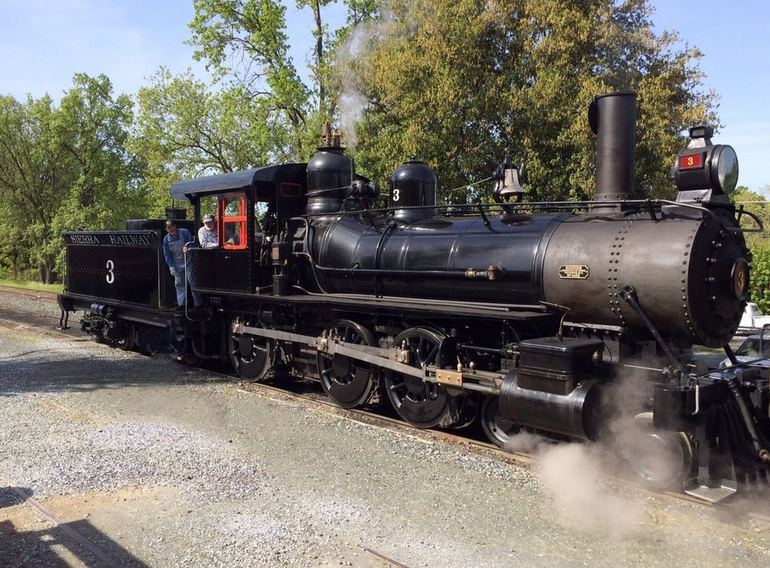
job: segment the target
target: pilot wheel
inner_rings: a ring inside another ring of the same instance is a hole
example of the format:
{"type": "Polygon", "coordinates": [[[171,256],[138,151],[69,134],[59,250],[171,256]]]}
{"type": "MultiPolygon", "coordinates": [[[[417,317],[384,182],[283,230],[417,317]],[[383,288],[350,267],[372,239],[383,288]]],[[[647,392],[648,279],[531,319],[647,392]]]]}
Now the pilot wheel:
{"type": "Polygon", "coordinates": [[[499,411],[498,400],[498,396],[486,396],[482,405],[480,421],[484,432],[487,437],[491,442],[500,447],[510,451],[513,438],[520,432],[521,428],[517,424],[501,415],[499,411]]]}
{"type": "Polygon", "coordinates": [[[631,470],[643,484],[657,490],[681,490],[683,482],[690,476],[694,463],[694,450],[690,438],[683,432],[662,431],[653,427],[653,412],[645,412],[634,416],[633,431],[626,434],[623,443],[625,447],[619,449],[620,455],[626,459],[631,470]]]}

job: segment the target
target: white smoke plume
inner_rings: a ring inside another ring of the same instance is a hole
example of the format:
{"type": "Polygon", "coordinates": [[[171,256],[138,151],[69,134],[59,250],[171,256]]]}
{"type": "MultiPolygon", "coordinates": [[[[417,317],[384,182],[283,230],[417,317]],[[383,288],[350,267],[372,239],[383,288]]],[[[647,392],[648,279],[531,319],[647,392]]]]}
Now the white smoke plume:
{"type": "Polygon", "coordinates": [[[538,457],[535,469],[542,481],[545,492],[552,500],[554,519],[565,528],[593,534],[600,533],[611,538],[624,538],[640,529],[643,518],[641,507],[629,499],[618,495],[603,477],[608,473],[607,447],[578,443],[555,443],[547,438],[527,431],[523,431],[513,437],[505,447],[507,451],[531,453],[538,457]]]}
{"type": "Polygon", "coordinates": [[[361,81],[355,68],[354,62],[363,60],[376,41],[381,41],[391,34],[394,28],[394,13],[385,7],[378,19],[359,23],[352,31],[347,39],[337,50],[335,55],[337,72],[341,82],[341,88],[337,101],[340,119],[340,126],[347,146],[350,150],[354,150],[357,142],[356,123],[362,118],[369,101],[362,91],[361,81]]]}
{"type": "Polygon", "coordinates": [[[606,428],[606,432],[601,443],[554,443],[545,437],[525,431],[515,436],[506,446],[506,450],[532,453],[538,457],[536,468],[546,492],[551,498],[556,520],[565,527],[591,533],[600,533],[610,538],[621,539],[641,531],[649,516],[643,505],[636,501],[631,494],[622,494],[608,482],[608,476],[615,476],[631,462],[643,460],[648,466],[659,467],[671,464],[672,455],[661,455],[659,445],[649,445],[647,437],[638,435],[640,423],[635,417],[640,405],[639,400],[647,394],[648,384],[645,377],[628,376],[607,388],[606,400],[613,409],[613,415],[606,428]]]}
{"type": "Polygon", "coordinates": [[[579,444],[567,444],[550,447],[542,453],[538,465],[539,473],[547,491],[552,497],[557,520],[565,526],[591,533],[602,533],[610,537],[619,538],[632,534],[641,528],[642,510],[639,504],[614,492],[602,479],[603,469],[603,462],[600,449],[579,444]]]}
{"type": "Polygon", "coordinates": [[[546,449],[550,441],[546,438],[537,434],[526,431],[522,431],[510,439],[505,445],[504,450],[511,452],[518,452],[538,454],[542,453],[546,449]]]}

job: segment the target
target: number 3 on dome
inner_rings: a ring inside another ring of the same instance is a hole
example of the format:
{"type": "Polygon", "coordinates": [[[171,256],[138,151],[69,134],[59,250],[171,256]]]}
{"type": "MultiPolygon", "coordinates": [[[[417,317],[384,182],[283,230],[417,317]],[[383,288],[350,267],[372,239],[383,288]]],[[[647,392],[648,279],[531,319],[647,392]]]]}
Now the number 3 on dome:
{"type": "Polygon", "coordinates": [[[108,284],[112,284],[115,280],[114,268],[115,266],[113,260],[107,260],[106,265],[107,270],[106,281],[108,284]]]}
{"type": "Polygon", "coordinates": [[[393,192],[393,201],[399,201],[400,195],[400,190],[398,189],[394,189],[393,192]]]}

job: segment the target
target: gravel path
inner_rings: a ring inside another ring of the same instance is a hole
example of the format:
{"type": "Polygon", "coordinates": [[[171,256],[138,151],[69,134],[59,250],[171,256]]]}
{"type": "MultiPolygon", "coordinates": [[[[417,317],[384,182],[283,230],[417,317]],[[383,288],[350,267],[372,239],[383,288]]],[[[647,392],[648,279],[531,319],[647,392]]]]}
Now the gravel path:
{"type": "MultiPolygon", "coordinates": [[[[420,434],[358,423],[335,410],[267,395],[260,388],[179,366],[164,357],[149,358],[70,338],[0,327],[0,566],[101,566],[105,564],[67,532],[74,529],[120,566],[389,566],[369,549],[409,566],[766,566],[770,560],[770,526],[746,518],[732,519],[717,510],[615,487],[600,480],[597,462],[580,446],[561,446],[545,455],[537,468],[514,466],[420,434]],[[64,523],[57,528],[6,487],[17,487],[33,497],[64,523]]],[[[15,310],[26,301],[39,312],[44,303],[13,296],[15,310]]],[[[9,296],[0,295],[0,307],[7,304],[9,296]]]]}

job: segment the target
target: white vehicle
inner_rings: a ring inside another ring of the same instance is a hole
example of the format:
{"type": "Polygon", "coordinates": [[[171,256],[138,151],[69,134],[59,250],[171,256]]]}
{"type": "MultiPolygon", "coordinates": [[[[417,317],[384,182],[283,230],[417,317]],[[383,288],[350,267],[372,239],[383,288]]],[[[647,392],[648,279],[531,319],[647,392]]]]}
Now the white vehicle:
{"type": "Polygon", "coordinates": [[[748,302],[742,315],[737,332],[739,334],[747,334],[756,332],[762,329],[763,326],[770,324],[770,315],[766,315],[762,314],[756,303],[748,302]]]}
{"type": "MultiPolygon", "coordinates": [[[[756,360],[762,358],[770,358],[770,331],[766,331],[762,340],[762,334],[752,335],[745,339],[741,345],[734,352],[737,360],[741,363],[756,360]]],[[[719,363],[719,368],[725,368],[731,366],[730,358],[725,358],[719,363]]],[[[762,366],[770,366],[770,361],[766,360],[757,363],[762,366]]]]}

